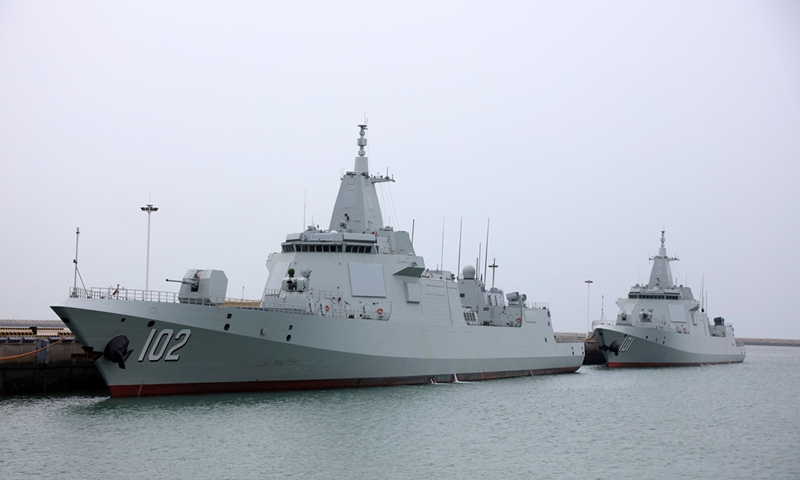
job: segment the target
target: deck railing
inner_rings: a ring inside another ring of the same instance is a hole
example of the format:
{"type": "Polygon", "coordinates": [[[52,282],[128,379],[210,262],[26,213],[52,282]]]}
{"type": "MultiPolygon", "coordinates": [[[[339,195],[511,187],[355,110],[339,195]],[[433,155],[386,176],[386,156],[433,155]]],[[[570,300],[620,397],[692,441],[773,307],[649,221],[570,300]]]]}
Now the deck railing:
{"type": "MultiPolygon", "coordinates": [[[[180,297],[178,292],[173,292],[106,287],[108,288],[93,287],[89,289],[70,288],[69,297],[76,298],[173,303],[246,309],[321,316],[339,318],[352,318],[388,320],[391,314],[390,303],[374,305],[374,309],[366,305],[353,306],[341,297],[341,291],[309,290],[302,292],[303,296],[280,295],[280,290],[264,291],[264,300],[250,300],[241,298],[221,297],[208,297],[204,298],[180,297]]],[[[549,309],[549,304],[540,302],[524,302],[524,308],[549,309]]]]}
{"type": "Polygon", "coordinates": [[[166,303],[175,303],[245,309],[340,318],[351,318],[381,320],[388,320],[391,313],[388,305],[375,307],[375,311],[367,310],[366,306],[354,307],[342,299],[339,293],[331,291],[306,291],[304,297],[281,297],[278,291],[266,291],[264,301],[225,297],[191,298],[179,297],[179,293],[162,291],[107,288],[94,287],[89,289],[71,288],[69,296],[73,298],[131,301],[142,301],[166,303]]]}

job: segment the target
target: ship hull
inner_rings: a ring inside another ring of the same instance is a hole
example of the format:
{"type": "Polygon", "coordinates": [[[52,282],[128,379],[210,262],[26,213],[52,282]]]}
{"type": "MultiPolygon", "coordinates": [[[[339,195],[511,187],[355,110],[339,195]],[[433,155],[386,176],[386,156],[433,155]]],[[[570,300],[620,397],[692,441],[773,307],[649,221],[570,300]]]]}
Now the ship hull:
{"type": "Polygon", "coordinates": [[[693,366],[717,364],[740,363],[745,360],[745,347],[737,346],[734,337],[721,337],[693,335],[642,327],[614,325],[605,325],[594,328],[594,337],[606,360],[608,367],[615,368],[693,366]],[[615,341],[618,351],[614,353],[612,345],[615,341]]]}
{"type": "Polygon", "coordinates": [[[328,317],[250,309],[125,300],[70,298],[53,309],[68,325],[85,346],[91,346],[99,357],[96,363],[113,396],[124,396],[363,387],[465,381],[572,372],[581,366],[584,354],[582,344],[556,344],[547,318],[529,314],[521,328],[477,326],[450,320],[438,323],[396,319],[386,321],[328,317]],[[99,356],[111,339],[124,334],[130,353],[123,367],[104,356],[99,356]]]}
{"type": "Polygon", "coordinates": [[[117,385],[108,387],[112,397],[150,396],[164,395],[215,393],[251,392],[309,390],[395,386],[448,383],[521,377],[576,372],[577,366],[534,370],[527,370],[503,372],[483,372],[414,376],[377,378],[363,378],[273,381],[232,382],[191,383],[136,385],[117,385]]]}

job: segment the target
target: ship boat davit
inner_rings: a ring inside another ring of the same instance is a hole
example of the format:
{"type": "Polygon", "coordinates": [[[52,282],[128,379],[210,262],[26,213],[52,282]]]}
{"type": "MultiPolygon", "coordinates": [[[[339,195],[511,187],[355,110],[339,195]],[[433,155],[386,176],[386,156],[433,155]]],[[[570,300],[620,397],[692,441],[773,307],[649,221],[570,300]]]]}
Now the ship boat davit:
{"type": "Polygon", "coordinates": [[[627,298],[621,298],[616,302],[620,309],[613,325],[597,324],[592,332],[598,348],[602,351],[609,367],[641,367],[686,366],[710,364],[739,363],[745,359],[745,347],[736,345],[733,326],[725,324],[724,318],[716,317],[712,325],[703,306],[693,296],[690,288],[674,283],[669,263],[679,258],[667,256],[664,233],[662,230],[660,252],[652,258],[653,264],[648,285],[634,285],[630,290],[627,298]]]}
{"type": "Polygon", "coordinates": [[[68,299],[51,308],[72,330],[91,355],[114,397],[146,395],[309,389],[435,383],[575,372],[583,362],[584,348],[582,343],[555,343],[549,305],[529,303],[525,294],[485,287],[472,266],[466,266],[458,277],[449,271],[427,269],[423,258],[416,254],[408,233],[384,226],[375,185],[395,180],[386,176],[370,176],[365,151],[367,126],[361,124],[354,169],[343,175],[328,230],[312,226],[303,232],[289,234],[278,252],[268,255],[268,276],[261,300],[226,299],[227,277],[222,270],[190,269],[181,280],[179,292],[72,287],[68,299]]]}

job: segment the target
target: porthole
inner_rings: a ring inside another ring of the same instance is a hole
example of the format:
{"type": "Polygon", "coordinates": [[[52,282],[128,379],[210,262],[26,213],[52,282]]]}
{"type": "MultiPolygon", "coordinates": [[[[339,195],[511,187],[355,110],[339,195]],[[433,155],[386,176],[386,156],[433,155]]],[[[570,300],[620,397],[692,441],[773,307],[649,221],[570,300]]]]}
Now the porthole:
{"type": "Polygon", "coordinates": [[[148,322],[147,326],[149,327],[153,327],[155,323],[155,322],[151,320],[151,321],[148,322]]]}
{"type": "Polygon", "coordinates": [[[228,313],[227,315],[227,319],[231,319],[232,317],[232,313],[228,313]]]}
{"type": "Polygon", "coordinates": [[[287,335],[286,340],[287,342],[291,340],[291,335],[287,335]]]}
{"type": "Polygon", "coordinates": [[[545,341],[547,344],[548,340],[545,336],[545,341]]]}
{"type": "Polygon", "coordinates": [[[122,317],[121,320],[121,322],[125,322],[126,321],[126,317],[122,317]]]}
{"type": "Polygon", "coordinates": [[[226,331],[228,331],[230,327],[230,324],[225,324],[224,329],[226,331]]]}
{"type": "Polygon", "coordinates": [[[293,329],[293,325],[289,325],[289,328],[287,329],[292,330],[293,329]]]}

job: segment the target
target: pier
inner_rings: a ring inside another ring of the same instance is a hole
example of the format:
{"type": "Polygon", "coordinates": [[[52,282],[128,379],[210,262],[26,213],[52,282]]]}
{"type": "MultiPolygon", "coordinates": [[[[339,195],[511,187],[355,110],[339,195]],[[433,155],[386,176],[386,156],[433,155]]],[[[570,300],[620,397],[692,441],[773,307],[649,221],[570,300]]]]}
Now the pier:
{"type": "MultiPolygon", "coordinates": [[[[83,351],[82,346],[65,324],[57,320],[0,320],[0,395],[5,395],[75,391],[107,392],[107,388],[90,354],[83,351]]],[[[585,357],[583,365],[603,365],[606,361],[592,339],[586,340],[586,334],[555,332],[555,340],[560,343],[585,343],[585,357]]],[[[787,346],[800,347],[800,340],[788,339],[737,338],[737,345],[787,346]]]]}
{"type": "Polygon", "coordinates": [[[65,391],[107,391],[107,387],[94,363],[92,356],[83,351],[82,346],[61,321],[38,321],[0,320],[0,395],[56,392],[65,391]]]}

